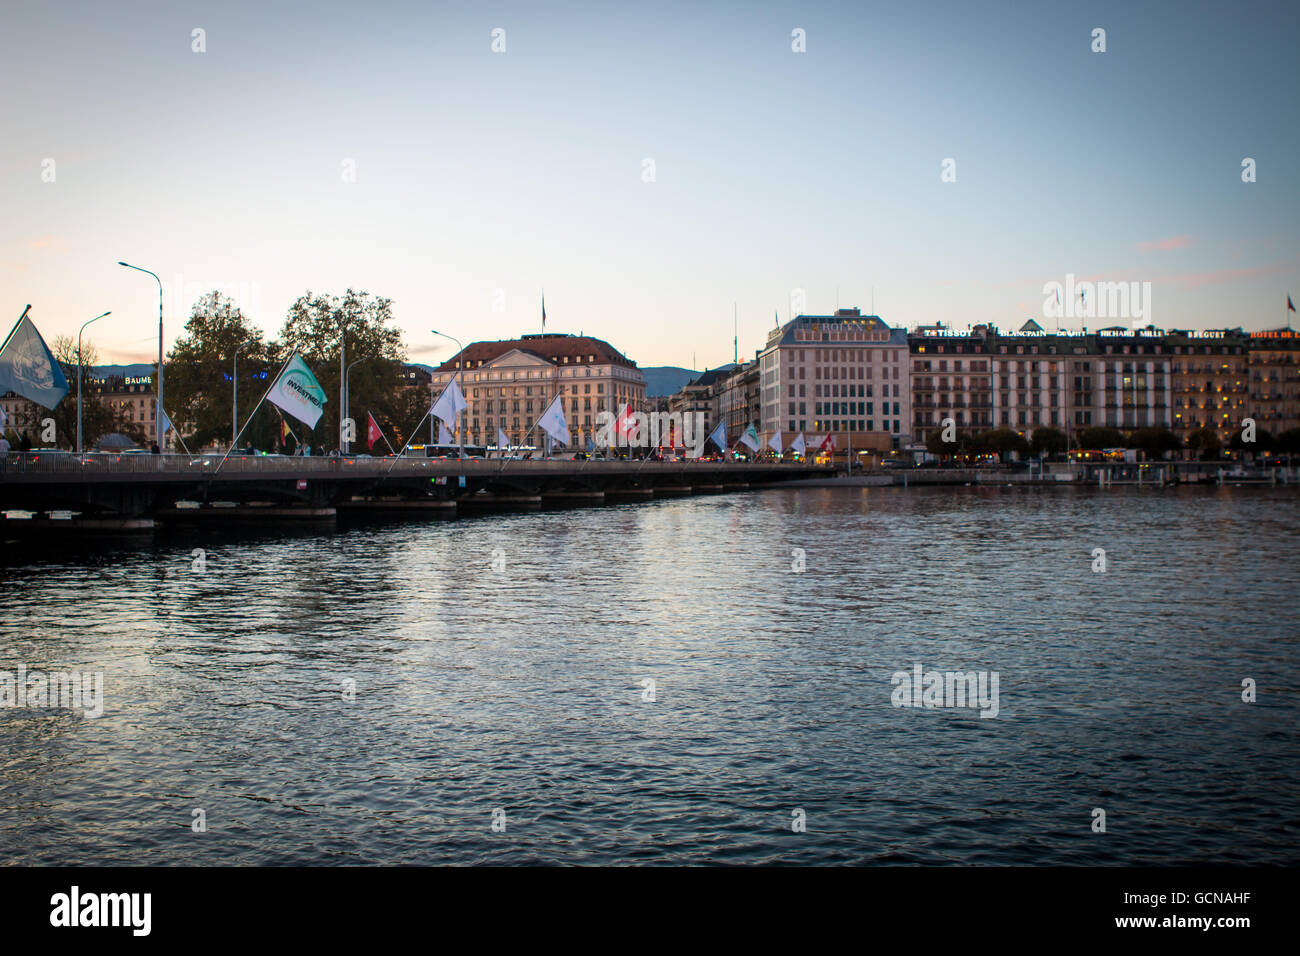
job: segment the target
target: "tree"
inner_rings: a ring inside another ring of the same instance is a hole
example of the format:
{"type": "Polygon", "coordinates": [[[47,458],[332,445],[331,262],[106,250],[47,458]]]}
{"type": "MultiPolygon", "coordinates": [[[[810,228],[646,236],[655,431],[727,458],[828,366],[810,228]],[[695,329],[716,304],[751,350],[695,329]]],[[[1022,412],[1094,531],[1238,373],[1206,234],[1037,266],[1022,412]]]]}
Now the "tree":
{"type": "MultiPolygon", "coordinates": [[[[75,448],[77,415],[77,380],[78,364],[76,339],[69,336],[59,335],[52,340],[51,349],[55,359],[61,366],[69,385],[69,392],[53,410],[40,409],[40,417],[52,417],[56,424],[56,444],[60,447],[75,448]]],[[[115,430],[115,417],[111,409],[102,402],[92,387],[93,367],[99,360],[97,349],[91,342],[83,339],[81,353],[83,404],[82,424],[83,448],[91,448],[98,437],[115,430]]]]}
{"type": "Polygon", "coordinates": [[[1229,441],[1228,446],[1231,450],[1253,452],[1271,450],[1278,447],[1278,439],[1266,430],[1257,429],[1254,443],[1246,442],[1241,431],[1235,431],[1229,441]]]}
{"type": "Polygon", "coordinates": [[[1027,455],[1030,449],[1030,443],[1017,431],[1008,427],[1004,427],[984,432],[977,436],[972,446],[981,451],[986,451],[997,454],[1000,458],[1012,452],[1022,456],[1027,455]]]}
{"type": "MultiPolygon", "coordinates": [[[[240,428],[269,384],[268,377],[276,372],[272,359],[272,347],[265,342],[261,330],[254,328],[233,301],[216,290],[201,297],[195,304],[182,336],[177,340],[169,354],[166,375],[166,398],[169,414],[192,449],[214,441],[229,441],[232,423],[232,370],[238,349],[239,402],[238,419],[240,428]]],[[[256,435],[262,448],[270,433],[279,427],[274,420],[265,420],[256,435]]]]}
{"type": "Polygon", "coordinates": [[[1121,432],[1113,428],[1097,426],[1093,426],[1082,429],[1078,434],[1078,446],[1080,450],[1101,450],[1109,448],[1120,448],[1125,446],[1125,438],[1121,432]]]}
{"type": "Polygon", "coordinates": [[[1154,427],[1143,427],[1135,430],[1128,435],[1127,446],[1142,450],[1148,458],[1155,459],[1163,458],[1166,452],[1178,450],[1182,447],[1179,439],[1169,429],[1154,427]]]}
{"type": "Polygon", "coordinates": [[[1196,457],[1212,459],[1217,458],[1221,443],[1216,430],[1210,427],[1206,427],[1193,432],[1187,437],[1187,447],[1198,453],[1196,457]]]}
{"type": "Polygon", "coordinates": [[[1282,432],[1278,435],[1274,446],[1277,451],[1287,454],[1300,454],[1300,428],[1294,428],[1282,432]]]}
{"type": "Polygon", "coordinates": [[[947,442],[942,440],[943,428],[936,428],[931,431],[925,440],[926,448],[930,453],[940,457],[947,457],[955,454],[958,449],[957,441],[947,442]]]}
{"type": "Polygon", "coordinates": [[[402,367],[406,354],[399,329],[392,325],[392,300],[348,288],[342,297],[306,293],[291,305],[280,334],[276,355],[282,362],[296,349],[311,369],[327,395],[325,411],[312,434],[318,437],[311,444],[339,445],[339,425],[340,341],[346,343],[346,362],[352,367],[349,376],[349,414],[357,424],[354,441],[364,441],[367,410],[381,422],[405,422],[406,402],[402,395],[402,367]]]}
{"type": "Polygon", "coordinates": [[[1067,435],[1061,430],[1045,426],[1040,426],[1033,431],[1030,442],[1032,452],[1040,456],[1061,454],[1067,451],[1068,443],[1067,435]]]}

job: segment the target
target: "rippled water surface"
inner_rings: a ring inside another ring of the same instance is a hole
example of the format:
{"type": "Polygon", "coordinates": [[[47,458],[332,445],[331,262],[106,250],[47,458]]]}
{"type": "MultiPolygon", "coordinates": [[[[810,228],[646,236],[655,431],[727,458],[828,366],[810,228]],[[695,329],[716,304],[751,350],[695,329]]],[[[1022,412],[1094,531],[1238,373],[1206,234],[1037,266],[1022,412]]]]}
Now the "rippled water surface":
{"type": "Polygon", "coordinates": [[[4,544],[0,669],[103,671],[105,712],[97,719],[64,710],[0,708],[0,858],[8,863],[138,864],[725,863],[1300,863],[1300,611],[1300,497],[1294,489],[778,489],[587,509],[364,527],[328,534],[167,539],[151,546],[27,556],[4,544]],[[916,663],[939,670],[994,670],[1000,677],[999,716],[981,720],[972,709],[893,707],[891,675],[916,663]],[[1258,702],[1241,702],[1243,678],[1257,682],[1258,702]],[[1106,834],[1091,832],[1094,807],[1106,810],[1106,834]],[[1093,572],[1094,548],[1106,549],[1107,572],[1093,572]],[[193,832],[194,810],[204,810],[207,833],[193,832]],[[194,570],[194,548],[206,550],[206,571],[194,570]],[[802,809],[807,832],[791,829],[802,809]]]}

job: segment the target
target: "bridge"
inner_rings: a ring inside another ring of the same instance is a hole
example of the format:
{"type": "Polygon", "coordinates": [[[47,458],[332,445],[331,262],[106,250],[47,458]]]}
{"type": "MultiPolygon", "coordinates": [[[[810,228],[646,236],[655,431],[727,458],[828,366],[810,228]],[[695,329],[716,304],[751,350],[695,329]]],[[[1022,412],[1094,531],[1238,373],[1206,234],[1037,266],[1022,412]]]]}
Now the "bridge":
{"type": "Polygon", "coordinates": [[[332,523],[339,517],[447,516],[486,510],[539,508],[547,504],[590,504],[742,490],[786,481],[831,476],[834,468],[803,463],[709,461],[539,460],[246,456],[197,455],[76,454],[41,450],[8,454],[0,464],[0,535],[61,531],[149,533],[160,523],[187,525],[235,521],[332,523]]]}

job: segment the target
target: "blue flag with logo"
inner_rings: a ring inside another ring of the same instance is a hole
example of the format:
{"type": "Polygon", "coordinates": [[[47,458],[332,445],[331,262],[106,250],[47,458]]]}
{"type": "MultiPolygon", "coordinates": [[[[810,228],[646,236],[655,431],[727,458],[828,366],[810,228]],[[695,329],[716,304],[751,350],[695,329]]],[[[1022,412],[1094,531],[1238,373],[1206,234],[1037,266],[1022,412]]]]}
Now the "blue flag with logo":
{"type": "Polygon", "coordinates": [[[53,409],[70,389],[60,364],[55,359],[29,317],[25,313],[0,348],[0,393],[11,391],[49,409],[53,409]]]}

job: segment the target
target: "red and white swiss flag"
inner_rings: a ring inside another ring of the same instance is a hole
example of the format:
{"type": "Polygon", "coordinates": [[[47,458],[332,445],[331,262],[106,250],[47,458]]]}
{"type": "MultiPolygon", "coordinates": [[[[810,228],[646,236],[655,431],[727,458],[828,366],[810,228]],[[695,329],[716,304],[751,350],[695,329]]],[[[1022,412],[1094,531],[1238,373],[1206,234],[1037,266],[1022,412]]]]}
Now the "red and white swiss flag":
{"type": "Polygon", "coordinates": [[[615,420],[615,433],[617,437],[625,438],[632,437],[637,430],[637,424],[630,402],[625,408],[621,415],[615,420]]]}
{"type": "Polygon", "coordinates": [[[368,412],[368,418],[367,441],[368,449],[373,449],[375,443],[382,438],[382,432],[372,414],[368,412]]]}

